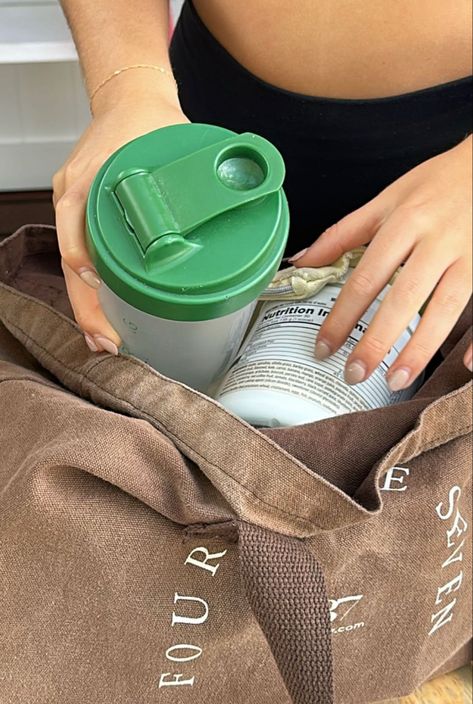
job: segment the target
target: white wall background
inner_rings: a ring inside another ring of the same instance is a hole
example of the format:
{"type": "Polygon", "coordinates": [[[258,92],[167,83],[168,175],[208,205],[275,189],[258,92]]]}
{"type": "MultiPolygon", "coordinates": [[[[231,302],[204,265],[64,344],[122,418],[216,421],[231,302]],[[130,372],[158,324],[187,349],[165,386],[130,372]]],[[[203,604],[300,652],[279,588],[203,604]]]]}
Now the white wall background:
{"type": "MultiPolygon", "coordinates": [[[[50,189],[52,175],[66,158],[89,120],[88,105],[72,40],[65,20],[57,0],[0,0],[0,190],[50,189]]],[[[177,13],[183,0],[171,0],[173,12],[177,13]]]]}
{"type": "Polygon", "coordinates": [[[183,4],[184,0],[171,0],[171,6],[174,17],[177,17],[183,4]]]}

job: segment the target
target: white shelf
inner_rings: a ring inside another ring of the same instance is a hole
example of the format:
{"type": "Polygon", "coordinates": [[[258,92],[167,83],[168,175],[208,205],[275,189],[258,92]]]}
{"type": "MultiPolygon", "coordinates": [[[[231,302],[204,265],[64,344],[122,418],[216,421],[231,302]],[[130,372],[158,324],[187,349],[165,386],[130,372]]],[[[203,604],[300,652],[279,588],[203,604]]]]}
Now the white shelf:
{"type": "Polygon", "coordinates": [[[51,188],[52,177],[56,170],[63,164],[73,148],[75,140],[68,141],[53,141],[49,143],[39,142],[31,142],[23,144],[0,144],[0,164],[7,164],[9,169],[0,169],[0,192],[28,190],[41,190],[51,188]]]}
{"type": "Polygon", "coordinates": [[[26,4],[3,0],[0,4],[0,65],[63,62],[77,61],[77,57],[74,45],[66,22],[60,7],[57,2],[44,0],[26,4]]]}

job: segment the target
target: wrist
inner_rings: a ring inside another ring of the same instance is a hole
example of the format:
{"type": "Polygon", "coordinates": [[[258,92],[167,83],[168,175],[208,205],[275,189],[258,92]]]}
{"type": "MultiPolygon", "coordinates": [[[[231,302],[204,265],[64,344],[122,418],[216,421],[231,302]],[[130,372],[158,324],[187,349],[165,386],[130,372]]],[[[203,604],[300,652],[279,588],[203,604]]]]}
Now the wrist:
{"type": "Polygon", "coordinates": [[[165,103],[180,109],[176,84],[169,68],[169,73],[147,68],[137,68],[124,71],[112,77],[94,93],[90,101],[91,112],[95,117],[116,107],[131,108],[138,103],[165,103]]]}

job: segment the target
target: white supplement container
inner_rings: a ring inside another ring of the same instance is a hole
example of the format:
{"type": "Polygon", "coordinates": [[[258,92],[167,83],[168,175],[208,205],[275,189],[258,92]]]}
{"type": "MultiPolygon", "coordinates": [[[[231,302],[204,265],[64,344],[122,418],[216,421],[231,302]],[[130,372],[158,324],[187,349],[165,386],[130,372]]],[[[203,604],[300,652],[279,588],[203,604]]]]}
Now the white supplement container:
{"type": "Polygon", "coordinates": [[[391,405],[410,398],[419,387],[420,379],[408,389],[394,393],[388,387],[384,376],[410,339],[420,320],[419,315],[415,318],[368,380],[355,386],[348,385],[344,380],[344,368],[348,357],[373,318],[389,286],[379,296],[366,312],[342,348],[327,360],[317,361],[314,356],[315,340],[323,322],[331,310],[342,286],[342,283],[328,285],[312,298],[302,301],[267,302],[263,304],[237,360],[229,371],[216,395],[216,399],[230,411],[257,427],[272,427],[289,426],[313,422],[332,416],[391,405]]]}

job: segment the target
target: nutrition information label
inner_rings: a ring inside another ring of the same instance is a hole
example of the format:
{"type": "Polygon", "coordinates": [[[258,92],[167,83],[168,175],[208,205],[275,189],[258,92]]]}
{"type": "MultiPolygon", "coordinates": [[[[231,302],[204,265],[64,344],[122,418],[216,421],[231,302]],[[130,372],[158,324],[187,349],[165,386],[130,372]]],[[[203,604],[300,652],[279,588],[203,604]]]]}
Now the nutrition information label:
{"type": "Polygon", "coordinates": [[[346,360],[367,328],[377,309],[377,304],[370,307],[340,350],[323,362],[317,361],[314,356],[315,340],[323,322],[331,310],[340,288],[329,285],[316,296],[300,303],[268,303],[264,305],[241,353],[240,357],[227,376],[218,397],[244,388],[277,390],[311,400],[335,414],[371,409],[396,403],[412,395],[408,390],[394,393],[389,390],[384,376],[410,338],[410,333],[406,332],[391,349],[386,357],[368,380],[354,387],[346,384],[343,377],[346,360]]]}

